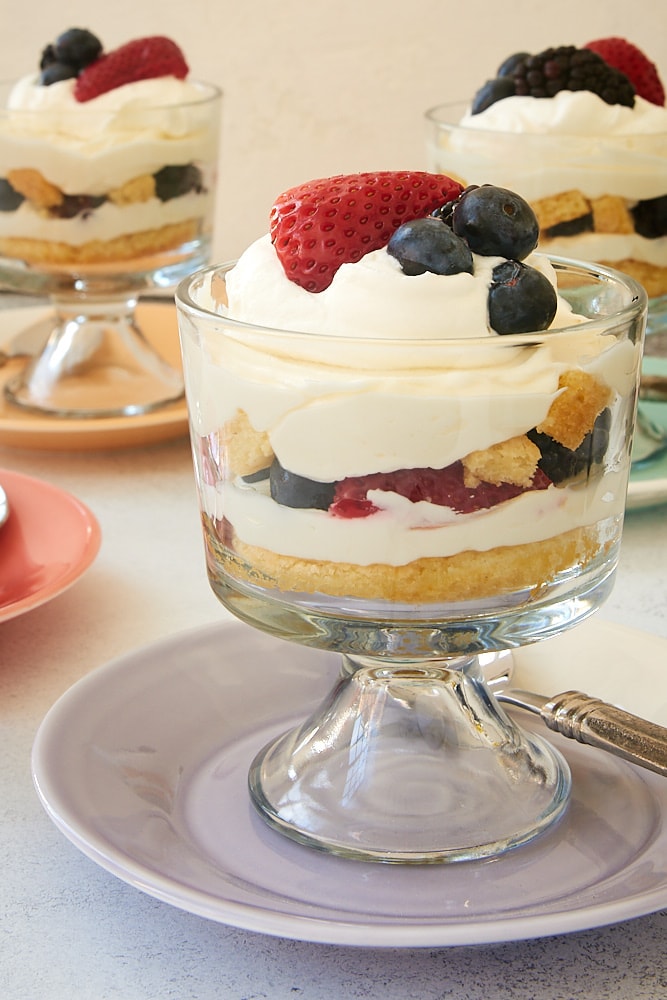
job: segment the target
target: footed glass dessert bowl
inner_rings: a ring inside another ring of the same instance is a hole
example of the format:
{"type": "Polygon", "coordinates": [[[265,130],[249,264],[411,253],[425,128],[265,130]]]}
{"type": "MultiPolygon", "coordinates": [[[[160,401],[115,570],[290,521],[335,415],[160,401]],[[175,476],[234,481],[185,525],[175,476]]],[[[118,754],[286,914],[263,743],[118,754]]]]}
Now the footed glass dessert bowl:
{"type": "Polygon", "coordinates": [[[147,413],[183,397],[182,373],[171,367],[146,338],[135,318],[135,305],[142,294],[172,289],[183,277],[208,263],[213,222],[221,93],[216,86],[168,76],[125,83],[122,79],[102,95],[79,102],[72,95],[72,79],[59,80],[48,87],[29,79],[0,87],[0,286],[12,291],[50,298],[54,312],[43,328],[44,346],[39,355],[4,388],[7,401],[21,408],[56,417],[107,417],[147,413]]]}
{"type": "Polygon", "coordinates": [[[408,318],[403,335],[350,335],[342,321],[339,333],[297,332],[235,320],[228,309],[227,281],[233,265],[207,268],[183,280],[176,294],[191,434],[210,585],[221,603],[243,621],[283,639],[341,653],[340,680],[314,715],[258,752],[248,775],[251,799],[268,824],[305,845],[351,858],[400,863],[452,862],[498,855],[549,829],[567,808],[571,779],[567,763],[549,742],[523,729],[505,713],[484,681],[484,657],[557,635],[593,614],[611,590],[621,537],[646,307],[646,292],[630,277],[610,269],[555,259],[558,294],[573,304],[573,312],[565,326],[502,336],[484,336],[473,326],[454,338],[415,336],[408,318]]]}

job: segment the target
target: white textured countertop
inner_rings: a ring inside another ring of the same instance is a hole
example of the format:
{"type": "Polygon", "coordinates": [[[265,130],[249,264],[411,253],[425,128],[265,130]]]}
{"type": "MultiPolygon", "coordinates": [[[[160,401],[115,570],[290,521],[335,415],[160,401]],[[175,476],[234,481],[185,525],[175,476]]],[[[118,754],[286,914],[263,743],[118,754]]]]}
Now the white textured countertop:
{"type": "MultiPolygon", "coordinates": [[[[516,943],[440,949],[359,949],[306,943],[237,930],[175,909],[120,881],[88,860],[58,832],[40,806],[30,779],[30,752],[35,731],[48,708],[77,678],[118,655],[172,633],[221,620],[225,614],[207,585],[188,442],[182,440],[149,448],[93,454],[0,450],[0,466],[44,479],[76,495],[95,512],[104,534],[101,551],[90,569],[70,590],[43,606],[0,625],[0,740],[2,904],[0,908],[0,996],[9,1000],[163,1000],[167,998],[305,1000],[376,998],[384,1000],[536,1000],[656,1000],[667,995],[667,912],[601,929],[516,943]]],[[[667,510],[667,506],[628,515],[616,590],[601,614],[607,619],[667,637],[667,510]]]]}

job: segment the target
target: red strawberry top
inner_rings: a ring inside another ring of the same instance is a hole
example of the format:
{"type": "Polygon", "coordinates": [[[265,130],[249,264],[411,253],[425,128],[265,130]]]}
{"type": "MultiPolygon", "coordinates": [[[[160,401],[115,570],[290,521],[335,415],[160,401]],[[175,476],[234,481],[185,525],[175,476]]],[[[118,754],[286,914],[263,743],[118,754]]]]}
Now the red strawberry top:
{"type": "Polygon", "coordinates": [[[661,106],[665,106],[665,92],[656,67],[639,48],[623,38],[613,36],[588,42],[584,47],[595,52],[604,59],[607,64],[625,74],[632,84],[639,96],[650,102],[661,106]]]}
{"type": "Polygon", "coordinates": [[[417,171],[379,171],[337,176],[311,181],[290,189],[278,197],[271,211],[270,222],[271,238],[286,275],[289,279],[310,292],[317,293],[328,287],[342,263],[356,262],[368,253],[386,246],[393,232],[402,224],[427,215],[444,204],[455,200],[462,191],[461,184],[444,175],[417,171]]]}
{"type": "Polygon", "coordinates": [[[104,54],[84,68],[77,77],[74,90],[74,97],[80,102],[86,102],[120,86],[137,81],[165,76],[173,76],[179,79],[184,79],[190,70],[181,50],[175,42],[164,36],[149,36],[131,41],[110,52],[104,54]]]}

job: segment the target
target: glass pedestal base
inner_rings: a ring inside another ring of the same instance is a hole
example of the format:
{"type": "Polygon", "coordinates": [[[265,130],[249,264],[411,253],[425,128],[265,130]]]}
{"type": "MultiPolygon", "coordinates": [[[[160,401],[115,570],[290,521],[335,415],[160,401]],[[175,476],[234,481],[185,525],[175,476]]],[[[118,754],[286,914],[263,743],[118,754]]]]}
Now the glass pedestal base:
{"type": "Polygon", "coordinates": [[[43,349],[24,371],[5,386],[5,396],[10,403],[30,411],[57,417],[95,418],[134,415],[149,412],[183,397],[184,388],[182,375],[163,360],[145,338],[134,319],[135,299],[129,301],[56,303],[55,315],[45,321],[43,349]]]}
{"type": "Polygon", "coordinates": [[[531,840],[560,818],[567,805],[571,781],[566,760],[545,741],[523,732],[499,707],[485,685],[476,657],[441,660],[423,664],[345,657],[342,678],[321,708],[302,725],[278,738],[258,754],[250,768],[249,783],[253,803],[269,824],[295,840],[321,850],[351,858],[401,863],[450,862],[495,856],[531,840]]]}

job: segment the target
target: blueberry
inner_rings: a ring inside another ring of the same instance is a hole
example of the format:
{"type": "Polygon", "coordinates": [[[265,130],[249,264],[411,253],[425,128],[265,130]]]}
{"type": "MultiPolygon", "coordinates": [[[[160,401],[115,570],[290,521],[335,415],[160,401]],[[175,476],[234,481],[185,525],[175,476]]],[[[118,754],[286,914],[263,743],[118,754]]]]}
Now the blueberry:
{"type": "Polygon", "coordinates": [[[654,239],[667,235],[667,195],[662,195],[655,198],[639,201],[632,210],[635,228],[638,233],[648,239],[654,239]]]}
{"type": "Polygon", "coordinates": [[[513,79],[510,77],[501,76],[487,81],[478,89],[473,98],[471,106],[471,114],[474,115],[480,113],[497,102],[515,94],[515,88],[513,79]]]}
{"type": "Polygon", "coordinates": [[[16,210],[24,200],[24,196],[15,190],[9,182],[4,178],[0,178],[0,212],[10,212],[16,210]]]}
{"type": "Polygon", "coordinates": [[[282,467],[278,460],[274,459],[269,473],[271,498],[281,505],[293,508],[327,510],[334,500],[335,490],[335,483],[325,483],[312,480],[293,473],[282,467]]]}
{"type": "Polygon", "coordinates": [[[508,260],[496,266],[492,273],[492,281],[488,295],[488,314],[490,327],[498,334],[519,334],[548,329],[555,315],[557,306],[557,294],[550,282],[541,272],[518,261],[508,260]]]}
{"type": "Polygon", "coordinates": [[[248,474],[241,477],[243,481],[248,484],[253,484],[259,482],[266,481],[270,475],[270,468],[266,467],[257,471],[257,472],[248,474]]]}
{"type": "Polygon", "coordinates": [[[49,86],[55,83],[68,79],[77,77],[77,71],[71,65],[58,61],[54,61],[45,66],[40,73],[40,85],[45,86],[49,86]]]}
{"type": "Polygon", "coordinates": [[[529,204],[517,194],[509,190],[491,185],[467,188],[459,197],[453,208],[452,215],[453,231],[466,241],[472,252],[485,256],[498,256],[521,261],[534,249],[538,242],[539,227],[536,216],[529,204]]]}
{"type": "Polygon", "coordinates": [[[80,215],[83,219],[106,201],[106,196],[80,195],[65,195],[59,205],[55,206],[49,210],[49,214],[54,217],[69,219],[80,215]]]}
{"type": "Polygon", "coordinates": [[[429,272],[441,275],[449,275],[464,272],[473,273],[472,254],[464,242],[452,232],[450,228],[437,218],[431,216],[410,221],[400,226],[393,234],[387,246],[387,250],[400,264],[405,274],[413,276],[429,272]]]}
{"type": "Polygon", "coordinates": [[[497,71],[497,77],[512,77],[517,66],[524,62],[524,60],[530,56],[530,53],[524,52],[518,52],[507,57],[499,67],[497,71]]]}
{"type": "Polygon", "coordinates": [[[201,172],[193,163],[185,165],[177,165],[164,167],[154,175],[157,197],[164,202],[183,195],[193,190],[199,193],[203,190],[203,180],[201,172]]]}
{"type": "Polygon", "coordinates": [[[43,50],[41,55],[39,67],[41,71],[51,64],[58,61],[53,44],[48,44],[43,50]]]}
{"type": "Polygon", "coordinates": [[[67,64],[73,67],[76,75],[82,69],[97,59],[102,54],[102,45],[98,38],[87,29],[71,28],[59,35],[53,47],[53,52],[56,60],[67,64]]]}
{"type": "Polygon", "coordinates": [[[540,449],[541,457],[538,463],[539,468],[556,484],[572,479],[587,471],[594,465],[602,463],[608,446],[611,415],[609,409],[605,409],[598,416],[591,431],[587,435],[577,449],[570,450],[549,436],[534,429],[528,432],[527,436],[540,449]]]}

